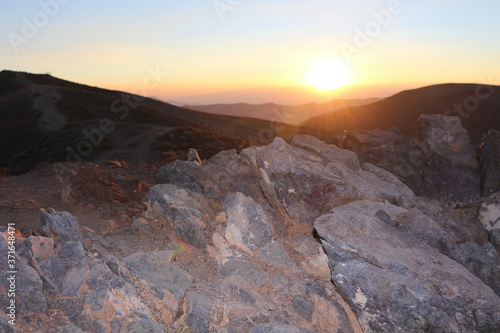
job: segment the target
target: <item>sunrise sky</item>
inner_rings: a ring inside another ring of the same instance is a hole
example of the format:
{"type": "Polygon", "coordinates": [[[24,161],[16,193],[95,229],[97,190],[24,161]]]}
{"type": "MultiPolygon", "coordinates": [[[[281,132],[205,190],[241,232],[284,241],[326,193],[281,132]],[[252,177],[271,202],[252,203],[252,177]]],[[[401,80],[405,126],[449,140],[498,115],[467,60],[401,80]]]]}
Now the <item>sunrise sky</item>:
{"type": "Polygon", "coordinates": [[[335,89],[340,97],[384,97],[379,95],[436,83],[488,81],[493,84],[500,84],[500,19],[500,2],[489,0],[400,0],[359,0],[355,1],[331,0],[286,1],[282,0],[195,0],[185,1],[163,0],[134,1],[112,0],[42,0],[38,1],[3,1],[0,14],[0,50],[1,68],[39,73],[50,72],[53,76],[89,85],[118,90],[144,92],[149,96],[170,100],[203,102],[203,98],[193,96],[223,92],[217,95],[221,102],[228,102],[230,94],[224,93],[239,90],[268,91],[267,99],[272,99],[272,89],[288,87],[307,87],[319,96],[335,89]],[[157,84],[147,78],[151,70],[163,73],[157,84]],[[337,88],[346,84],[359,86],[363,89],[337,88]]]}

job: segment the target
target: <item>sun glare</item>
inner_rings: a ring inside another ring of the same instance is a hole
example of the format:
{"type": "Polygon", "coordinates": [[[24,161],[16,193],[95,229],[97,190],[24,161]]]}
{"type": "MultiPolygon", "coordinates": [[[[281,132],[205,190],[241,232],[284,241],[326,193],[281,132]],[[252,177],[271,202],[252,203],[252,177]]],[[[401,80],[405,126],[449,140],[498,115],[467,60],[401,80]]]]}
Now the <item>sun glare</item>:
{"type": "Polygon", "coordinates": [[[324,59],[318,60],[311,65],[306,77],[306,84],[317,89],[320,92],[330,91],[351,83],[351,74],[348,68],[339,61],[330,57],[329,59],[324,59]]]}

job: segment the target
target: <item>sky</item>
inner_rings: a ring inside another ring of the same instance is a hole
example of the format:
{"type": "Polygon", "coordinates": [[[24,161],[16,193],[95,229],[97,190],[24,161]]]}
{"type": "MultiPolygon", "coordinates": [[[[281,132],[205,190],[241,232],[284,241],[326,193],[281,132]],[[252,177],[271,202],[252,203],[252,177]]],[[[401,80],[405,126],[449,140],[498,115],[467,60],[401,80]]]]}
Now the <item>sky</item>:
{"type": "Polygon", "coordinates": [[[277,0],[149,0],[143,1],[105,0],[64,0],[14,1],[0,0],[0,69],[45,73],[67,80],[99,87],[133,92],[166,100],[202,103],[206,101],[232,102],[239,98],[241,102],[272,102],[273,96],[281,102],[299,103],[297,89],[308,91],[303,100],[318,101],[333,96],[349,98],[381,97],[401,90],[448,82],[500,84],[500,2],[492,0],[356,0],[309,0],[305,1],[277,0]],[[290,95],[282,94],[290,87],[290,95]]]}

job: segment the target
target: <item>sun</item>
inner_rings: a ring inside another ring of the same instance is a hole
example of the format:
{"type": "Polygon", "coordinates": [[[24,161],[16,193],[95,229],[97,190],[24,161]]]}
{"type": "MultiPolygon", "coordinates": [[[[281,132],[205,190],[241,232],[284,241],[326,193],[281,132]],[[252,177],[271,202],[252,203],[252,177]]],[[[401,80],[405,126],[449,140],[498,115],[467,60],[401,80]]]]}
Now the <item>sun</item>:
{"type": "Polygon", "coordinates": [[[337,59],[331,58],[317,60],[312,64],[305,78],[305,83],[310,86],[321,92],[330,91],[351,83],[351,74],[349,69],[337,59]]]}

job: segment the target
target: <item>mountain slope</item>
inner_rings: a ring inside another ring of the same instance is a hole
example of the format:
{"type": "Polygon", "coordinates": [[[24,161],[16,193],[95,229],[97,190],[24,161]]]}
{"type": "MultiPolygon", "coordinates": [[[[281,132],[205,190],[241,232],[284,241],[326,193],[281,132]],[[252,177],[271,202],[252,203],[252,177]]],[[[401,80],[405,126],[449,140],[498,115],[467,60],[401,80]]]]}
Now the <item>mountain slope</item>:
{"type": "Polygon", "coordinates": [[[324,115],[310,119],[302,124],[303,128],[325,131],[334,134],[338,134],[350,129],[378,129],[388,130],[396,126],[406,136],[416,136],[417,132],[416,121],[421,114],[446,114],[460,117],[474,144],[479,144],[483,135],[490,129],[500,129],[500,86],[483,86],[475,84],[442,84],[404,91],[393,96],[377,102],[363,106],[346,108],[324,115]],[[460,112],[455,112],[455,105],[462,107],[460,112]]]}
{"type": "Polygon", "coordinates": [[[7,168],[10,174],[18,174],[28,171],[40,163],[62,161],[74,162],[85,161],[102,161],[115,159],[127,161],[146,160],[169,160],[184,157],[189,148],[197,148],[202,158],[207,158],[225,149],[240,148],[250,144],[268,143],[276,133],[287,138],[299,131],[295,127],[284,125],[271,127],[268,121],[213,115],[189,110],[140,96],[83,85],[55,78],[49,75],[41,75],[9,71],[1,71],[0,76],[0,168],[7,168]],[[255,134],[271,128],[267,132],[266,142],[260,142],[255,134]]]}

